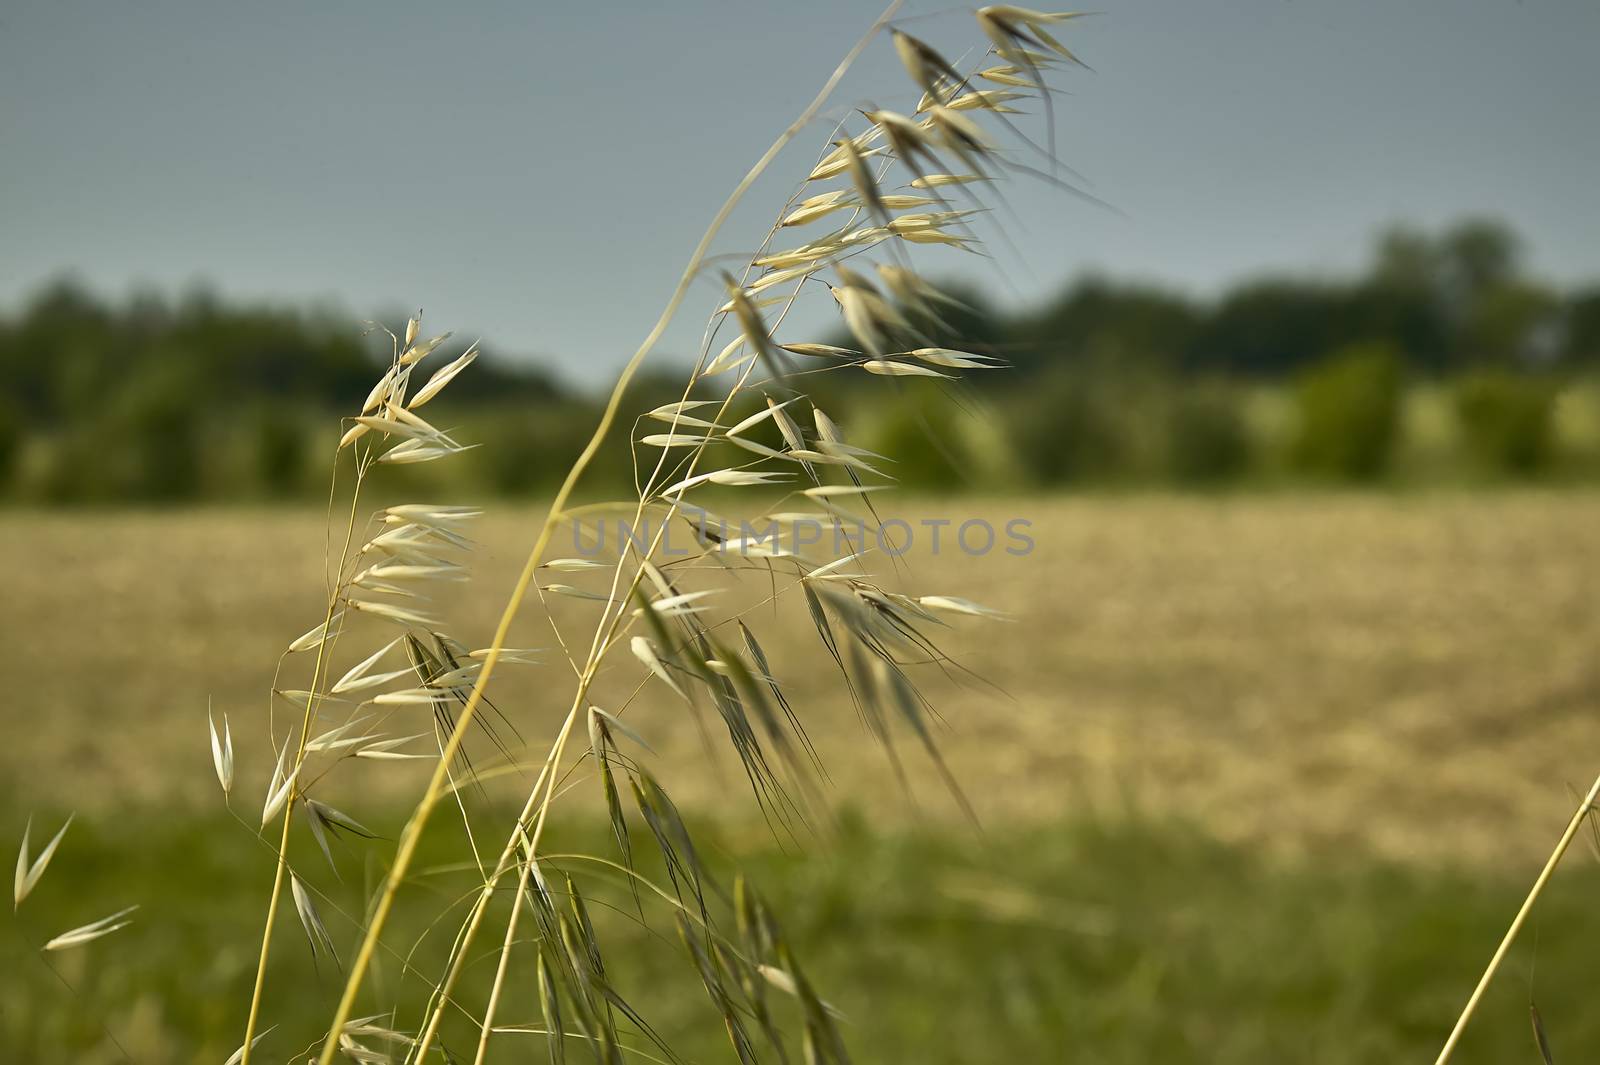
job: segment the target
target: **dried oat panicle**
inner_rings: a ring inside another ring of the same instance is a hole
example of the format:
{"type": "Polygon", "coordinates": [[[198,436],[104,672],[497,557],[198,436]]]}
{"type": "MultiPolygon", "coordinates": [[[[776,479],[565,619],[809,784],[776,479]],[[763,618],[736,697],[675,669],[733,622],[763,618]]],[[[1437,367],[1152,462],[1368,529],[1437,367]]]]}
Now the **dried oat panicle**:
{"type": "MultiPolygon", "coordinates": [[[[391,356],[344,427],[336,462],[352,499],[343,550],[327,560],[329,594],[318,623],[293,641],[275,692],[298,720],[271,733],[276,761],[263,803],[262,827],[281,821],[273,896],[292,901],[316,962],[326,955],[350,968],[320,1059],[432,1061],[458,1010],[477,1027],[477,1065],[500,1032],[542,1033],[556,1062],[579,1040],[606,1065],[638,1052],[678,1065],[681,1061],[620,989],[629,955],[607,951],[607,922],[590,921],[592,906],[669,918],[737,1058],[848,1065],[838,1012],[817,993],[771,908],[740,878],[730,886],[701,858],[690,823],[650,767],[640,719],[696,729],[709,750],[731,751],[772,831],[798,839],[823,807],[826,772],[807,731],[810,710],[788,684],[823,663],[899,776],[908,737],[966,806],[939,753],[937,719],[922,678],[971,674],[938,645],[964,619],[1006,619],[1005,612],[959,596],[906,591],[904,566],[870,543],[886,526],[875,504],[893,484],[894,457],[856,445],[817,403],[816,374],[846,371],[843,387],[866,394],[928,389],[1005,363],[980,342],[954,339],[967,308],[924,278],[923,263],[953,250],[980,255],[999,183],[1018,171],[1017,148],[1042,151],[1010,121],[1036,98],[1051,123],[1049,73],[1078,60],[1055,35],[1072,16],[997,4],[977,11],[976,61],[959,66],[921,38],[880,24],[908,78],[906,99],[845,113],[754,251],[723,272],[682,398],[641,413],[629,429],[620,408],[627,382],[709,263],[715,226],[693,258],[666,316],[629,365],[553,504],[496,629],[474,649],[445,630],[450,588],[476,570],[475,506],[364,498],[374,468],[452,461],[475,445],[429,405],[476,362],[479,347],[423,334],[419,313],[392,340],[391,356]],[[433,988],[413,1027],[385,1014],[353,1018],[366,976],[384,958],[387,915],[427,893],[406,891],[423,825],[441,808],[459,816],[466,885],[442,972],[420,974],[433,988]],[[369,816],[328,786],[347,770],[402,775],[416,761],[428,783],[393,849],[358,821],[369,816]],[[355,950],[340,960],[326,918],[337,918],[315,878],[339,874],[344,849],[383,849],[388,872],[356,928],[355,950]],[[590,855],[606,876],[550,854],[545,825],[582,802],[606,811],[609,855],[590,855]],[[637,492],[605,504],[569,505],[590,459],[614,431],[630,447],[637,492]],[[545,610],[554,665],[519,695],[498,683],[497,665],[541,663],[512,626],[522,608],[545,610]],[[801,617],[817,637],[810,665],[763,632],[767,608],[801,617]],[[513,724],[554,697],[569,707],[548,749],[527,747],[513,724]],[[590,511],[629,517],[629,539],[590,555],[577,519],[590,511]],[[799,332],[797,306],[836,310],[846,341],[826,344],[799,332]],[[705,508],[733,498],[777,532],[734,528],[705,508]],[[291,830],[302,824],[329,866],[290,867],[291,830]],[[483,799],[503,783],[527,796],[514,819],[483,799]],[[466,757],[468,731],[487,733],[498,753],[477,765],[466,757]],[[682,556],[664,549],[665,529],[692,529],[695,548],[682,556]],[[549,551],[555,529],[571,526],[582,558],[549,551]],[[508,1023],[498,1017],[538,997],[536,1024],[508,1023]],[[457,977],[486,957],[494,971],[486,986],[457,977]],[[775,535],[801,526],[834,533],[808,543],[775,535]]],[[[261,1035],[272,913],[239,1060],[246,1062],[261,1035]]],[[[214,767],[226,794],[234,781],[228,717],[209,721],[214,767]]],[[[824,93],[745,179],[716,226],[787,142],[820,114],[824,93]]],[[[19,886],[36,863],[19,862],[19,886]]]]}

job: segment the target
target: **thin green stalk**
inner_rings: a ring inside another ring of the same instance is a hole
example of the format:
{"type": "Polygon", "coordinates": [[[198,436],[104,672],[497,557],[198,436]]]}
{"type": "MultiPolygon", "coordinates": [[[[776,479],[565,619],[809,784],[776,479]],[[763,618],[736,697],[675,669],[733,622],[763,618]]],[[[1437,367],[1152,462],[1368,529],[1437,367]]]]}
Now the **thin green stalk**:
{"type": "Polygon", "coordinates": [[[1481,999],[1542,892],[1600,794],[1600,778],[1598,776],[1572,818],[1497,948],[1448,1037],[1434,1065],[1445,1065],[1449,1060],[1468,1023],[1476,1011],[1481,999]]]}
{"type": "Polygon", "coordinates": [[[521,910],[521,900],[533,867],[533,856],[537,849],[553,797],[556,778],[555,767],[559,765],[587,685],[582,683],[579,695],[561,730],[544,767],[544,772],[548,779],[543,800],[539,805],[538,818],[527,845],[528,857],[522,862],[517,886],[513,893],[512,906],[481,1030],[473,1065],[483,1065],[496,1011],[502,990],[521,910]]]}
{"type": "MultiPolygon", "coordinates": [[[[260,1017],[266,974],[277,914],[280,908],[295,797],[299,783],[291,784],[282,816],[282,829],[256,973],[248,1016],[240,1065],[249,1065],[260,1017]]],[[[331,626],[344,585],[336,569],[326,611],[311,683],[309,688],[292,772],[300,765],[315,715],[316,693],[323,679],[332,637],[331,626]]],[[[352,542],[364,473],[358,461],[344,541],[339,557],[341,569],[352,542]]],[[[335,461],[335,481],[337,477],[337,455],[335,461]]]]}
{"type": "MultiPolygon", "coordinates": [[[[541,837],[557,782],[556,770],[563,756],[564,748],[603,657],[603,652],[596,658],[595,646],[602,644],[603,621],[579,679],[572,703],[542,768],[514,825],[493,875],[486,883],[464,927],[456,955],[452,960],[443,987],[451,989],[498,882],[509,870],[509,864],[519,841],[527,840],[528,861],[519,863],[519,877],[513,899],[513,906],[480,1034],[478,1062],[485,1052],[508,963],[508,955],[518,921],[520,901],[532,868],[532,856],[541,837]],[[524,832],[524,826],[537,809],[537,818],[531,837],[524,832]],[[544,800],[538,800],[541,786],[545,793],[544,800]]],[[[444,1002],[442,998],[431,1008],[427,1023],[407,1059],[420,1061],[430,1047],[442,1017],[444,1002]]],[[[620,621],[620,615],[612,623],[606,640],[620,621]]]]}
{"type": "Polygon", "coordinates": [[[522,835],[522,826],[532,816],[545,775],[544,769],[535,782],[523,809],[519,814],[493,874],[486,880],[460,933],[447,966],[445,978],[440,984],[438,998],[430,1002],[428,1019],[414,1046],[407,1054],[407,1061],[419,1060],[431,1044],[443,1016],[444,1006],[449,1000],[471,944],[499,881],[509,870],[516,844],[522,835]]]}

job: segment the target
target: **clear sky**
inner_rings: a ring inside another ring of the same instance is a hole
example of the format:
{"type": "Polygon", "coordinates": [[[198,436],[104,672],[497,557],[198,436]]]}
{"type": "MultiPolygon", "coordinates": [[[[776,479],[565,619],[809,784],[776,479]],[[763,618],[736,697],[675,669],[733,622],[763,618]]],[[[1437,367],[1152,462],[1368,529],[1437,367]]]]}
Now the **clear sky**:
{"type": "MultiPolygon", "coordinates": [[[[816,89],[881,7],[861,0],[454,3],[138,1],[6,0],[0,15],[0,300],[12,306],[46,278],[71,270],[112,295],[142,283],[173,290],[202,279],[229,295],[330,303],[359,314],[422,304],[430,325],[478,333],[502,350],[550,356],[580,381],[606,376],[644,334],[719,200],[816,89]]],[[[1158,279],[1198,292],[1270,268],[1322,273],[1358,267],[1378,226],[1398,218],[1433,225],[1469,211],[1503,216],[1525,234],[1534,268],[1556,282],[1600,277],[1600,65],[1600,4],[1590,0],[1229,0],[1113,0],[1065,35],[1096,73],[1062,72],[1058,124],[1063,154],[1120,213],[1098,210],[1038,184],[1009,193],[1026,226],[1008,225],[1021,256],[994,246],[1014,285],[999,294],[1026,300],[1089,268],[1158,279]]],[[[723,247],[737,251],[777,209],[829,131],[818,125],[763,186],[723,247]]],[[[843,88],[834,117],[865,101],[910,110],[893,50],[882,41],[843,88]]],[[[956,55],[977,36],[967,11],[924,0],[907,6],[905,27],[956,55]]],[[[960,274],[963,261],[946,255],[930,271],[960,274]]]]}

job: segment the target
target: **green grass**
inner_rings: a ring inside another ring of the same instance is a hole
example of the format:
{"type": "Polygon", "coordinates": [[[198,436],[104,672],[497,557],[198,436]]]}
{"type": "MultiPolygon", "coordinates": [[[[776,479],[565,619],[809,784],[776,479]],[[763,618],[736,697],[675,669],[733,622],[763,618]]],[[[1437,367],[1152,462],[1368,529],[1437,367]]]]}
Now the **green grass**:
{"type": "MultiPolygon", "coordinates": [[[[1178,824],[1081,822],[980,837],[951,832],[878,834],[850,816],[834,838],[809,841],[804,854],[744,835],[734,845],[755,882],[778,906],[820,992],[847,1015],[857,1060],[868,1062],[1084,1061],[1109,1063],[1429,1061],[1520,898],[1524,883],[1353,856],[1304,864],[1269,861],[1178,824]]],[[[98,1023],[103,1020],[137,1061],[222,1060],[238,1042],[270,868],[267,848],[224,818],[148,813],[73,828],[44,881],[6,933],[0,959],[0,1044],[8,1061],[120,1061],[98,1023]],[[78,991],[75,998],[34,958],[18,932],[36,941],[136,900],[139,923],[107,940],[50,958],[78,991]]],[[[1458,1062],[1535,1060],[1527,1006],[1531,985],[1560,1061],[1600,1047],[1600,1016],[1587,1001],[1596,941],[1589,917],[1596,878],[1592,860],[1579,850],[1557,881],[1462,1047],[1458,1062]]],[[[613,955],[629,954],[624,992],[690,1061],[732,1061],[701,988],[686,976],[665,907],[645,904],[656,932],[639,931],[628,894],[590,865],[571,867],[600,911],[600,934],[613,955]]],[[[325,958],[315,969],[291,911],[274,955],[268,1060],[287,1060],[325,1023],[341,981],[325,958]]],[[[495,1061],[544,1060],[543,1037],[507,1035],[496,1041],[495,1061]]],[[[363,857],[358,846],[339,853],[346,906],[360,907],[363,857]]],[[[435,832],[422,868],[458,861],[459,833],[435,832]]],[[[547,842],[551,854],[585,843],[605,854],[600,828],[580,840],[557,826],[547,842]]],[[[470,890],[470,875],[439,873],[414,890],[470,890]]],[[[537,1003],[511,1000],[502,1013],[504,1023],[534,1023],[537,1003]]],[[[472,1039],[464,1022],[447,1027],[447,1044],[470,1057],[472,1039]]],[[[424,940],[418,961],[436,963],[449,928],[424,940]]],[[[335,939],[347,947],[353,928],[325,908],[335,939]]],[[[308,870],[322,860],[305,840],[294,861],[308,870]]],[[[377,977],[392,992],[399,973],[391,956],[377,977]]],[[[396,996],[412,1007],[399,1026],[412,1025],[420,987],[396,996]]],[[[468,985],[487,980],[493,959],[470,970],[468,985]]],[[[419,930],[398,928],[389,943],[409,943],[419,930]]],[[[513,963],[531,969],[531,950],[513,963]]]]}

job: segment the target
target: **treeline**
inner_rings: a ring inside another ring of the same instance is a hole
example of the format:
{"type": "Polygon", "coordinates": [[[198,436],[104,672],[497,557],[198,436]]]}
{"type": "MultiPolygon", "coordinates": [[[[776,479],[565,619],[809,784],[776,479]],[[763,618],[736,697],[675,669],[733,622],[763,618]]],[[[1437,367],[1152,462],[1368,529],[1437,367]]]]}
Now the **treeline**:
{"type": "MultiPolygon", "coordinates": [[[[389,352],[390,339],[364,325],[327,313],[228,304],[202,290],[173,301],[147,293],[118,306],[98,298],[69,279],[44,287],[18,315],[0,320],[0,370],[8,384],[0,397],[0,494],[35,501],[173,500],[292,495],[319,490],[340,417],[365,397],[389,352]]],[[[489,353],[451,388],[453,402],[468,409],[514,404],[567,410],[576,402],[542,369],[489,353]]]]}
{"type": "MultiPolygon", "coordinates": [[[[1368,481],[1430,482],[1518,478],[1562,479],[1600,476],[1600,283],[1565,292],[1527,276],[1516,234],[1493,220],[1468,219],[1437,233],[1397,226],[1379,236],[1366,270],[1346,278],[1273,277],[1239,283],[1214,300],[1197,300],[1157,286],[1085,277],[1043,308],[1009,319],[978,310],[953,325],[952,333],[983,338],[1014,362],[1017,373],[997,376],[982,395],[1002,431],[969,433],[952,463],[923,449],[925,479],[960,484],[963,467],[984,469],[988,479],[1035,485],[1105,482],[1368,481]]],[[[899,413],[903,440],[928,412],[899,413]]]]}
{"type": "MultiPolygon", "coordinates": [[[[1198,300],[1157,286],[1090,277],[1075,281],[1053,302],[1022,314],[1000,314],[980,294],[951,289],[964,306],[949,309],[936,343],[1003,355],[1011,371],[973,373],[953,388],[824,374],[818,396],[861,442],[894,456],[896,476],[914,487],[1019,489],[1084,484],[1194,484],[1384,480],[1415,482],[1588,478],[1600,472],[1600,286],[1561,292],[1526,275],[1514,233],[1490,221],[1466,221],[1437,234],[1397,227],[1380,237],[1368,269],[1345,279],[1270,278],[1238,284],[1214,300],[1198,300]]],[[[0,322],[0,498],[40,503],[301,496],[322,491],[338,418],[364,397],[388,351],[388,338],[332,314],[229,305],[208,294],[109,302],[62,280],[0,322]]],[[[429,489],[520,495],[545,489],[566,471],[598,415],[598,401],[563,384],[535,362],[487,352],[438,404],[442,416],[480,446],[439,485],[426,465],[391,472],[429,489]]],[[[637,411],[678,397],[681,374],[641,381],[629,406],[637,411]]],[[[601,454],[594,475],[609,487],[632,482],[626,440],[601,454]]]]}

